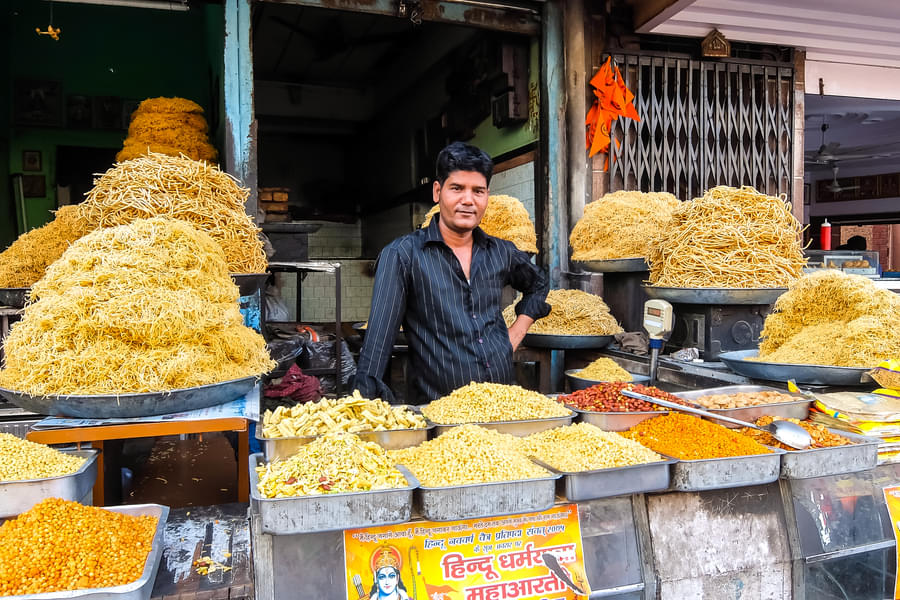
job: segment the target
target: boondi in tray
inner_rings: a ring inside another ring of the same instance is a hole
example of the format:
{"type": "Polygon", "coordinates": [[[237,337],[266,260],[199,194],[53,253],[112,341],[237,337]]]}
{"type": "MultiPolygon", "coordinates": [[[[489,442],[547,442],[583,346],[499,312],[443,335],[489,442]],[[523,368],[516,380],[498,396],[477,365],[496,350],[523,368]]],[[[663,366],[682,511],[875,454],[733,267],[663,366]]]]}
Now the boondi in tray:
{"type": "Polygon", "coordinates": [[[765,454],[773,452],[756,441],[736,431],[696,417],[679,413],[672,413],[643,421],[621,434],[661,454],[684,460],[694,460],[765,454]]]}

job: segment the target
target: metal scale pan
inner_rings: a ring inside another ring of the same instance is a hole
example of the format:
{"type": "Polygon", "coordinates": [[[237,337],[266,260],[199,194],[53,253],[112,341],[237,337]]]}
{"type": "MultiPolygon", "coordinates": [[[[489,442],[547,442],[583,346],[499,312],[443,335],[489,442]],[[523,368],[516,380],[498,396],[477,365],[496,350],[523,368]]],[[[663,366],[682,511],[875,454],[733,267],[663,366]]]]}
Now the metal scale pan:
{"type": "Polygon", "coordinates": [[[665,300],[672,303],[691,304],[724,305],[746,304],[751,305],[762,305],[773,304],[788,288],[703,288],[663,287],[644,284],[642,287],[647,295],[651,298],[665,300]]]}
{"type": "Polygon", "coordinates": [[[0,288],[0,306],[2,306],[19,309],[24,308],[31,288],[0,288]]]}
{"type": "Polygon", "coordinates": [[[633,258],[609,259],[601,260],[575,261],[576,265],[587,271],[604,273],[609,272],[613,273],[638,272],[649,271],[649,267],[643,257],[635,257],[633,258]]]}
{"type": "Polygon", "coordinates": [[[524,336],[523,343],[526,346],[539,348],[558,349],[562,350],[569,349],[598,349],[603,348],[610,344],[613,339],[613,335],[568,335],[528,333],[524,336]]]}
{"type": "Polygon", "coordinates": [[[94,395],[35,396],[22,392],[0,388],[0,395],[14,405],[37,414],[84,418],[128,418],[159,415],[195,410],[223,404],[238,399],[251,391],[256,384],[258,376],[251,376],[229,381],[188,388],[158,392],[94,395]]]}

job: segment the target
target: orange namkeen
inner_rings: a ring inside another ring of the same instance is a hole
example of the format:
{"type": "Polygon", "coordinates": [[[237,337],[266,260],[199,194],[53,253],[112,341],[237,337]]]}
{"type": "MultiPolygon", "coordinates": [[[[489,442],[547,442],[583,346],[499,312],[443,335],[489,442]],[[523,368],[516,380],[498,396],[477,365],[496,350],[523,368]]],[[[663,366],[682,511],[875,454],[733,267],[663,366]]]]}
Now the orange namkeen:
{"type": "Polygon", "coordinates": [[[661,454],[684,460],[692,460],[763,454],[770,453],[769,449],[750,438],[727,428],[699,418],[679,413],[673,413],[640,422],[622,434],[661,454]]]}
{"type": "Polygon", "coordinates": [[[140,577],[150,550],[158,519],[151,516],[135,517],[50,497],[23,514],[0,525],[0,596],[9,596],[116,586],[132,582],[140,577]]]}

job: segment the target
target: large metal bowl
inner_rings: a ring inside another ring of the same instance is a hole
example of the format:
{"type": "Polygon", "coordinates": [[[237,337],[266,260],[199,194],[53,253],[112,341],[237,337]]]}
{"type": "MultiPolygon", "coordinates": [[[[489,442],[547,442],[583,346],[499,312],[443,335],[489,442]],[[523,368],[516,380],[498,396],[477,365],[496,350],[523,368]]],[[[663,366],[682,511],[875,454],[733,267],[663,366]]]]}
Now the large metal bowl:
{"type": "MultiPolygon", "coordinates": [[[[798,383],[825,385],[839,385],[846,386],[869,385],[873,382],[868,373],[870,369],[862,368],[804,364],[797,364],[751,361],[745,359],[758,356],[758,349],[727,352],[720,354],[718,358],[727,365],[735,372],[746,377],[765,380],[785,382],[792,379],[798,383]]],[[[826,339],[822,343],[828,343],[826,339]]]]}
{"type": "Polygon", "coordinates": [[[784,288],[754,288],[750,289],[738,288],[703,288],[663,287],[644,284],[642,288],[649,298],[660,299],[673,303],[696,304],[714,304],[765,305],[772,304],[788,289],[784,288]]]}
{"type": "MultiPolygon", "coordinates": [[[[601,383],[605,383],[608,381],[594,380],[580,377],[575,374],[582,369],[571,369],[564,371],[571,391],[581,390],[601,383]]],[[[650,380],[649,376],[631,373],[632,383],[640,384],[644,384],[650,380]]]]}
{"type": "Polygon", "coordinates": [[[597,349],[604,348],[612,342],[614,336],[610,335],[568,335],[528,333],[524,336],[523,343],[525,346],[542,348],[557,349],[597,349]]]}
{"type": "Polygon", "coordinates": [[[575,264],[587,271],[594,272],[640,272],[649,271],[649,267],[643,257],[636,257],[634,258],[610,259],[600,260],[575,261],[575,264]]]}
{"type": "Polygon", "coordinates": [[[160,415],[206,408],[230,402],[247,394],[256,385],[257,375],[229,381],[188,388],[160,392],[134,393],[110,395],[33,396],[22,392],[0,388],[0,394],[11,403],[24,409],[39,414],[83,418],[125,418],[160,415]]]}

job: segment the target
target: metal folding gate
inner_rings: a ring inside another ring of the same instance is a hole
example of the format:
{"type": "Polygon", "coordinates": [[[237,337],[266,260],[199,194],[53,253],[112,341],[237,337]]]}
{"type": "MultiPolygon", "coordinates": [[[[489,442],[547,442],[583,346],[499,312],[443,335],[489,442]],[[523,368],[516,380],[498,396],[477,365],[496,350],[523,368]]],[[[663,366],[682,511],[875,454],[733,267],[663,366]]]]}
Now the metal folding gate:
{"type": "Polygon", "coordinates": [[[635,93],[635,105],[642,119],[639,123],[622,117],[614,123],[612,134],[622,145],[612,145],[609,173],[609,190],[669,191],[684,201],[699,196],[708,188],[718,185],[750,185],[763,192],[774,195],[784,193],[790,201],[792,166],[793,91],[794,70],[792,65],[709,61],[641,54],[615,53],[614,57],[629,89],[635,93]]]}

